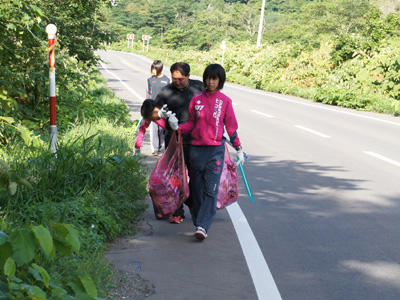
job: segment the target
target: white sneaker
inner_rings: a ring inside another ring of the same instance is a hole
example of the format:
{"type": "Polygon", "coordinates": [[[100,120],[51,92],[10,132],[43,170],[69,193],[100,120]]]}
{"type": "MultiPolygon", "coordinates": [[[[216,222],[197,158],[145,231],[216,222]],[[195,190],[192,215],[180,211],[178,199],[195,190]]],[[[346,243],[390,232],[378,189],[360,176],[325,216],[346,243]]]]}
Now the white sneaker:
{"type": "Polygon", "coordinates": [[[194,235],[197,239],[201,241],[207,238],[207,233],[205,229],[199,226],[195,228],[197,229],[196,230],[194,234],[194,235]]]}

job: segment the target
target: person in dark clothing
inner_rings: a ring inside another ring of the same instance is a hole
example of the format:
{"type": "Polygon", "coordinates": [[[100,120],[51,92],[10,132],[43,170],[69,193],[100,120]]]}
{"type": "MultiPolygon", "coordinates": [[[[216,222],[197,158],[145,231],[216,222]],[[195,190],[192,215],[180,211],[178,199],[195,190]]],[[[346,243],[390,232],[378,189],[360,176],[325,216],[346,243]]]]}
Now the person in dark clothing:
{"type": "MultiPolygon", "coordinates": [[[[170,79],[162,73],[163,67],[163,63],[159,60],[155,60],[151,66],[151,70],[152,76],[147,79],[147,97],[151,99],[155,100],[161,89],[170,83],[170,79]]],[[[164,146],[164,129],[157,125],[156,123],[152,122],[150,125],[150,138],[152,154],[156,156],[163,150],[164,146]]]]}
{"type": "MultiPolygon", "coordinates": [[[[188,110],[190,102],[193,96],[199,94],[204,90],[204,86],[202,82],[198,80],[194,80],[190,79],[190,67],[187,63],[181,62],[176,62],[170,67],[172,83],[164,87],[157,96],[155,100],[155,105],[160,109],[161,115],[163,110],[161,108],[165,105],[167,105],[168,110],[175,114],[180,123],[183,123],[187,121],[189,116],[188,110]]],[[[190,152],[191,138],[190,134],[183,134],[182,138],[185,162],[190,172],[190,152]]],[[[184,218],[183,204],[174,214],[171,218],[169,222],[179,224],[184,218]]],[[[165,146],[168,146],[173,131],[167,121],[165,133],[165,146]]],[[[191,209],[191,196],[185,202],[191,209]]],[[[166,116],[161,116],[165,118],[166,116]]]]}

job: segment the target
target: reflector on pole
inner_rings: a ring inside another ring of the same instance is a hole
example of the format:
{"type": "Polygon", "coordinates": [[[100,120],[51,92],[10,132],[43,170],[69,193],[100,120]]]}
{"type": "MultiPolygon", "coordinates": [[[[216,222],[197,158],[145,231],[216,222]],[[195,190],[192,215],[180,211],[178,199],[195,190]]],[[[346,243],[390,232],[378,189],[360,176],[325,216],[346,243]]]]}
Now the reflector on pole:
{"type": "Polygon", "coordinates": [[[57,136],[56,113],[56,89],[55,66],[55,53],[54,49],[55,47],[57,27],[53,24],[46,25],[46,31],[48,35],[49,53],[49,88],[50,110],[50,153],[57,153],[57,136]]]}

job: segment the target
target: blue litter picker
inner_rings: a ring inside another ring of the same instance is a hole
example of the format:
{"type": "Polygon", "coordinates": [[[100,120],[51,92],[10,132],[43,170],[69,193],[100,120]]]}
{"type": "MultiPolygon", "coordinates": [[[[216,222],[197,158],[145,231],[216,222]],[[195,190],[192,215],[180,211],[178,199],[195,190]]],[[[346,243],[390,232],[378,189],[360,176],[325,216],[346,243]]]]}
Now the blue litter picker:
{"type": "MultiPolygon", "coordinates": [[[[244,182],[246,189],[247,192],[249,196],[251,202],[255,202],[251,189],[249,184],[243,167],[242,164],[239,164],[238,166],[244,182]]],[[[248,158],[247,154],[244,151],[244,156],[246,161],[248,158]]]]}
{"type": "Polygon", "coordinates": [[[141,117],[137,124],[137,125],[134,132],[136,134],[138,131],[143,120],[143,117],[141,117]]]}
{"type": "MultiPolygon", "coordinates": [[[[247,192],[249,196],[249,198],[251,202],[255,202],[255,200],[253,196],[252,191],[248,182],[243,166],[240,164],[239,163],[238,167],[242,176],[245,186],[247,192]]],[[[245,151],[244,153],[244,157],[245,161],[249,159],[249,157],[245,151]]],[[[227,138],[225,142],[229,144],[232,148],[234,148],[232,144],[229,142],[229,138],[228,140],[227,138]]]]}

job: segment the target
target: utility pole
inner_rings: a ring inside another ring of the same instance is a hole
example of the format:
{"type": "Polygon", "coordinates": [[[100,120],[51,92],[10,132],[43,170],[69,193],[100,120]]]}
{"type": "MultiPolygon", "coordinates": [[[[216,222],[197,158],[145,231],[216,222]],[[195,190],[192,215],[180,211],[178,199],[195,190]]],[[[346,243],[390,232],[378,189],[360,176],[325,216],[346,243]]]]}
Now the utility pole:
{"type": "Polygon", "coordinates": [[[260,47],[261,43],[262,34],[262,30],[264,17],[265,3],[267,1],[263,0],[262,1],[262,6],[261,10],[259,26],[257,40],[256,46],[257,48],[260,47]]]}
{"type": "Polygon", "coordinates": [[[224,53],[226,48],[226,44],[225,40],[223,40],[220,47],[221,47],[222,51],[222,66],[224,66],[224,53]]]}

